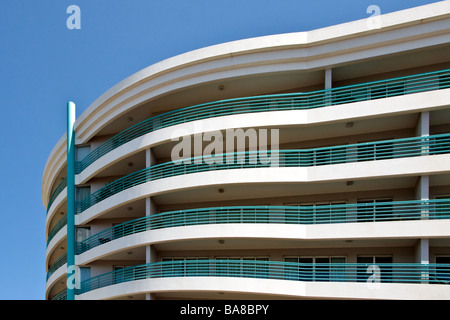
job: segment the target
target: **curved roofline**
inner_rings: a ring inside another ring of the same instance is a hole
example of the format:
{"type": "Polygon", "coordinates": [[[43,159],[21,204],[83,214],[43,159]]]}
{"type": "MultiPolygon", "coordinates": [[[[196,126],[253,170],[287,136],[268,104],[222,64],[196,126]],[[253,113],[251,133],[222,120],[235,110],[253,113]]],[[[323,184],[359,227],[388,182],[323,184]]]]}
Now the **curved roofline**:
{"type": "MultiPolygon", "coordinates": [[[[75,123],[75,131],[85,129],[95,122],[94,116],[98,116],[109,112],[108,105],[117,98],[123,96],[141,84],[168,73],[202,63],[228,57],[235,57],[253,53],[260,53],[287,48],[304,48],[308,50],[317,45],[351,39],[366,35],[392,30],[450,17],[450,1],[442,1],[434,3],[381,15],[380,23],[380,29],[371,29],[368,24],[369,18],[362,19],[308,31],[271,35],[238,40],[209,46],[191,51],[160,61],[133,74],[120,82],[108,90],[93,102],[78,118],[75,123]]],[[[48,179],[52,180],[57,173],[50,174],[51,169],[56,162],[60,162],[66,151],[62,149],[66,140],[66,133],[59,140],[48,157],[45,167],[42,180],[42,194],[44,207],[48,200],[51,183],[48,179]]]]}
{"type": "MultiPolygon", "coordinates": [[[[200,48],[171,57],[151,65],[133,74],[112,87],[92,103],[76,120],[75,128],[81,126],[89,114],[105,103],[115,95],[125,92],[137,84],[149,77],[198,62],[230,56],[240,55],[256,51],[268,51],[272,48],[277,48],[297,46],[303,47],[330,41],[336,41],[363,33],[375,33],[378,29],[368,29],[368,18],[358,20],[308,31],[297,32],[257,37],[232,41],[200,48]]],[[[381,15],[381,29],[385,30],[405,24],[422,23],[424,19],[436,18],[450,15],[450,1],[441,1],[436,3],[381,15]]]]}

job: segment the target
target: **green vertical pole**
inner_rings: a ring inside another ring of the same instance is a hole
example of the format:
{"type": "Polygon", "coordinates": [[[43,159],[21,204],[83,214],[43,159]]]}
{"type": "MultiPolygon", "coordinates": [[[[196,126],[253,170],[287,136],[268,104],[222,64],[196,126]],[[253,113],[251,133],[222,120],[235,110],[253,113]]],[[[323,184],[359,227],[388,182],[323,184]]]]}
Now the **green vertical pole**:
{"type": "Polygon", "coordinates": [[[74,126],[76,115],[74,102],[67,102],[67,300],[75,300],[75,289],[74,280],[76,281],[77,276],[75,274],[75,137],[74,126]]]}

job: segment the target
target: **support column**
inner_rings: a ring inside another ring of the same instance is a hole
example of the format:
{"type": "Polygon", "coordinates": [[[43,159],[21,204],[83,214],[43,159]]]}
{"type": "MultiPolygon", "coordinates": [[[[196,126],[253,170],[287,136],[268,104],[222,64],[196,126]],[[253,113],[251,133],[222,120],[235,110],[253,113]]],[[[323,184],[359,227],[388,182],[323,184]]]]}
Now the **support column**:
{"type": "Polygon", "coordinates": [[[75,228],[75,136],[74,127],[76,116],[76,108],[74,102],[68,102],[67,105],[67,284],[66,282],[67,290],[67,300],[75,300],[75,290],[77,283],[77,276],[75,268],[75,235],[76,237],[75,228]]]}
{"type": "MultiPolygon", "coordinates": [[[[421,112],[419,115],[419,119],[416,128],[416,135],[425,139],[429,136],[430,132],[430,117],[429,112],[421,112]]],[[[429,194],[429,176],[419,176],[418,182],[416,186],[416,200],[422,200],[426,201],[430,199],[429,194]]],[[[421,154],[426,155],[428,154],[428,146],[429,145],[425,144],[421,151],[421,154]]],[[[422,210],[422,219],[427,219],[429,214],[428,210],[422,210]]]]}
{"type": "Polygon", "coordinates": [[[416,246],[416,259],[417,263],[425,264],[429,264],[429,239],[419,239],[419,240],[416,246]]]}
{"type": "Polygon", "coordinates": [[[151,149],[147,149],[146,152],[146,168],[151,167],[151,166],[156,164],[156,159],[154,155],[152,150],[151,149]]]}
{"type": "Polygon", "coordinates": [[[421,137],[423,138],[423,142],[426,142],[422,145],[424,146],[421,149],[421,154],[423,155],[427,155],[430,153],[429,152],[428,137],[430,134],[430,119],[429,112],[423,112],[419,114],[419,118],[418,122],[416,126],[416,136],[421,137]]]}
{"type": "MultiPolygon", "coordinates": [[[[428,265],[430,261],[429,254],[429,239],[420,238],[422,239],[418,239],[415,250],[415,259],[416,263],[428,265]]],[[[418,182],[416,186],[416,199],[425,201],[429,199],[429,176],[420,176],[418,182]]],[[[422,283],[428,283],[429,275],[428,271],[425,270],[421,272],[422,283]]],[[[421,220],[427,220],[429,215],[429,211],[425,209],[421,211],[421,220]]]]}
{"type": "Polygon", "coordinates": [[[419,116],[419,119],[416,128],[416,135],[419,136],[429,136],[430,132],[430,117],[429,112],[421,112],[419,116]]]}
{"type": "MultiPolygon", "coordinates": [[[[416,245],[416,263],[420,263],[421,265],[429,265],[430,261],[429,254],[429,239],[419,239],[416,245]]],[[[426,266],[422,269],[421,276],[422,283],[428,283],[429,281],[429,272],[426,268],[426,266]]]]}
{"type": "MultiPolygon", "coordinates": [[[[429,264],[429,239],[419,239],[416,249],[416,263],[429,264]]],[[[420,176],[418,182],[416,186],[416,199],[418,200],[425,201],[429,200],[429,176],[420,176]]],[[[428,219],[429,214],[428,210],[421,210],[421,219],[424,220],[428,219]]]]}
{"type": "MultiPolygon", "coordinates": [[[[418,239],[416,246],[416,262],[422,264],[429,264],[430,260],[429,255],[429,239],[425,239],[421,238],[423,239],[418,239]]],[[[430,133],[430,116],[429,112],[420,112],[419,119],[416,128],[416,135],[424,138],[428,137],[430,133]]],[[[429,192],[429,176],[420,176],[417,183],[416,188],[416,199],[426,201],[430,199],[429,192]]],[[[429,214],[428,210],[422,210],[421,215],[422,215],[421,219],[424,220],[428,219],[429,214]]],[[[429,275],[425,270],[422,274],[422,281],[427,284],[429,275]]],[[[427,143],[422,149],[422,154],[427,156],[429,149],[427,143]]]]}
{"type": "Polygon", "coordinates": [[[325,89],[331,89],[332,87],[332,69],[330,68],[325,70],[325,89]]]}
{"type": "MultiPolygon", "coordinates": [[[[332,89],[332,69],[330,68],[325,70],[325,90],[330,90],[332,89]]],[[[332,92],[328,91],[325,94],[325,105],[330,105],[332,104],[332,100],[331,93],[332,92]]]]}
{"type": "Polygon", "coordinates": [[[420,176],[417,183],[416,188],[416,199],[419,200],[425,200],[423,201],[429,200],[429,176],[420,176]]]}
{"type": "MultiPolygon", "coordinates": [[[[152,245],[148,245],[147,247],[146,245],[146,264],[157,262],[157,258],[158,258],[157,252],[153,246],[152,245]]],[[[151,197],[145,198],[146,202],[146,217],[147,217],[157,212],[157,210],[156,205],[151,197]]],[[[146,166],[147,168],[152,166],[156,164],[156,159],[151,149],[147,149],[146,152],[146,166]]],[[[151,293],[147,293],[146,296],[146,300],[153,300],[155,296],[151,293]]]]}
{"type": "MultiPolygon", "coordinates": [[[[415,259],[416,263],[425,264],[429,264],[429,239],[420,238],[416,245],[415,259]]],[[[425,201],[429,199],[429,176],[420,176],[418,182],[416,186],[416,199],[425,201]]],[[[422,281],[424,283],[428,283],[429,274],[426,270],[421,273],[422,281]]],[[[428,209],[427,211],[426,209],[421,211],[421,220],[427,220],[429,215],[428,209]]]]}

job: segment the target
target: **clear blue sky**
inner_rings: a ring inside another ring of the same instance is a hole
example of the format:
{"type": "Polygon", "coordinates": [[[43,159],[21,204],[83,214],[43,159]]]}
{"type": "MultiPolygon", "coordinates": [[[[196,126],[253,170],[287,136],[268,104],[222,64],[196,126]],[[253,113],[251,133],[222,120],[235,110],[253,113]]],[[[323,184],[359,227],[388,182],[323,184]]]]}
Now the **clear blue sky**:
{"type": "Polygon", "coordinates": [[[44,299],[45,285],[45,221],[46,211],[42,204],[41,193],[42,174],[48,156],[55,144],[65,132],[66,102],[71,99],[77,104],[77,117],[104,92],[125,78],[154,63],[184,52],[219,43],[252,37],[309,30],[369,17],[366,10],[370,4],[379,6],[382,13],[386,13],[435,2],[431,0],[316,0],[312,1],[292,0],[229,0],[223,1],[207,0],[21,0],[0,0],[0,110],[1,190],[0,195],[2,226],[0,236],[0,299],[44,299]],[[81,30],[69,30],[65,24],[70,15],[65,12],[71,4],[81,8],[81,30]]]}

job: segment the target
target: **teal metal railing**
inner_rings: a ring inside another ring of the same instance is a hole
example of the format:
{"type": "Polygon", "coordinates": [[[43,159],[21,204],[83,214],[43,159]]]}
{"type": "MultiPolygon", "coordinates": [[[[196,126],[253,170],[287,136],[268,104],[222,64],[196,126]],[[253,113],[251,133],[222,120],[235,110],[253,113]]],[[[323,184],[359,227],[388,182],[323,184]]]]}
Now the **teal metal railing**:
{"type": "Polygon", "coordinates": [[[67,216],[62,217],[52,229],[49,233],[47,240],[47,246],[53,238],[61,229],[67,225],[67,216]]]}
{"type": "Polygon", "coordinates": [[[228,115],[259,112],[309,109],[354,102],[378,99],[427,91],[450,88],[450,69],[390,79],[311,92],[257,96],[217,101],[183,108],[167,112],[148,119],[137,124],[116,135],[95,149],[81,161],[76,163],[76,174],[80,173],[95,161],[112,150],[136,138],[159,129],[183,123],[204,119],[228,115]]]}
{"type": "Polygon", "coordinates": [[[63,178],[51,195],[47,206],[47,212],[57,197],[67,186],[67,178],[63,178]]]}
{"type": "MultiPolygon", "coordinates": [[[[312,92],[288,94],[268,95],[225,100],[193,106],[171,111],[148,119],[129,128],[113,137],[94,150],[81,161],[76,162],[76,174],[80,173],[92,163],[112,150],[136,138],[159,129],[186,122],[202,119],[228,115],[245,113],[318,108],[331,105],[389,97],[433,90],[450,88],[450,69],[403,77],[378,81],[312,92]]],[[[49,200],[47,211],[55,199],[67,185],[66,177],[54,191],[49,200]]]]}
{"type": "Polygon", "coordinates": [[[115,226],[98,233],[82,241],[76,243],[76,254],[80,254],[100,245],[129,235],[156,229],[186,226],[212,224],[249,223],[280,224],[322,224],[390,221],[446,219],[450,219],[450,199],[440,199],[438,200],[425,200],[367,203],[330,205],[308,206],[250,206],[218,207],[196,209],[180,210],[160,213],[132,220],[115,226]]]}
{"type": "Polygon", "coordinates": [[[67,255],[68,254],[64,253],[49,267],[47,274],[47,281],[53,273],[58,269],[67,263],[67,255]]]}
{"type": "Polygon", "coordinates": [[[220,155],[166,162],[143,169],[123,177],[109,184],[82,200],[76,203],[76,213],[79,214],[95,204],[113,195],[132,187],[154,180],[187,174],[218,170],[242,169],[247,168],[260,168],[273,166],[286,167],[304,167],[389,159],[450,153],[450,134],[441,134],[424,137],[418,137],[372,142],[321,148],[298,150],[279,150],[269,156],[277,155],[276,164],[268,161],[256,161],[262,156],[259,151],[229,153],[223,155],[223,163],[214,163],[220,155]]]}
{"type": "MultiPolygon", "coordinates": [[[[97,289],[121,283],[146,279],[159,278],[192,277],[229,277],[286,280],[290,281],[321,282],[369,282],[369,277],[375,275],[369,268],[372,264],[344,263],[303,263],[268,261],[232,260],[185,260],[183,261],[170,261],[153,263],[129,267],[91,278],[81,282],[81,288],[75,293],[82,294],[97,289]]],[[[379,268],[376,275],[381,283],[418,283],[449,284],[450,276],[450,264],[420,264],[416,263],[400,264],[393,263],[391,264],[374,264],[379,268]]]]}
{"type": "Polygon", "coordinates": [[[68,300],[67,299],[67,290],[64,290],[62,291],[53,297],[51,300],[56,301],[68,300]]]}

